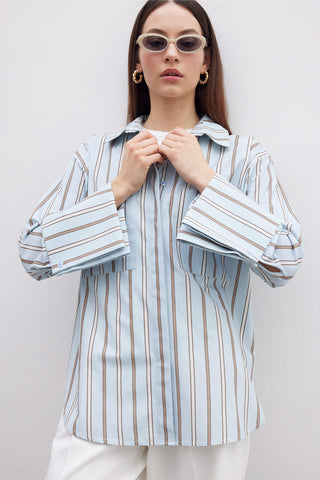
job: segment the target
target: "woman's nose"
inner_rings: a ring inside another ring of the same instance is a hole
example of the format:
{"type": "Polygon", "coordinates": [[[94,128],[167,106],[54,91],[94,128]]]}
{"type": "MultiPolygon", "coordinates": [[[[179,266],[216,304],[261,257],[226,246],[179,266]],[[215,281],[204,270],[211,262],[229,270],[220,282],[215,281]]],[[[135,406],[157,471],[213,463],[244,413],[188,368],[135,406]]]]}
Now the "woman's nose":
{"type": "Polygon", "coordinates": [[[179,52],[177,48],[174,43],[169,43],[169,44],[165,52],[165,56],[169,58],[175,57],[179,57],[179,52]]]}

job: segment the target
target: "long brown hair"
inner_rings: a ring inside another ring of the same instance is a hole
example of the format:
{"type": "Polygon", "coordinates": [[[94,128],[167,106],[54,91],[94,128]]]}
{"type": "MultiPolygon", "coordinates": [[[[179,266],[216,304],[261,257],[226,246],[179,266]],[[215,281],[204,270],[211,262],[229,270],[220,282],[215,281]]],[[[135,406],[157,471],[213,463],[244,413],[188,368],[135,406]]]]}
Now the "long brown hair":
{"type": "Polygon", "coordinates": [[[197,84],[195,95],[195,105],[198,116],[200,117],[206,114],[214,121],[228,130],[229,134],[232,134],[227,118],[227,103],[225,93],[222,62],[215,34],[210,20],[206,12],[200,4],[194,0],[148,0],[140,10],[137,16],[132,30],[128,52],[128,101],[127,122],[129,123],[139,116],[150,114],[150,101],[149,90],[144,78],[141,83],[135,84],[132,79],[132,75],[135,69],[138,58],[138,45],[136,45],[136,39],[141,34],[144,23],[151,12],[167,3],[172,2],[177,4],[189,10],[198,21],[201,27],[203,35],[207,38],[206,52],[210,49],[210,65],[208,82],[204,85],[197,84]]]}

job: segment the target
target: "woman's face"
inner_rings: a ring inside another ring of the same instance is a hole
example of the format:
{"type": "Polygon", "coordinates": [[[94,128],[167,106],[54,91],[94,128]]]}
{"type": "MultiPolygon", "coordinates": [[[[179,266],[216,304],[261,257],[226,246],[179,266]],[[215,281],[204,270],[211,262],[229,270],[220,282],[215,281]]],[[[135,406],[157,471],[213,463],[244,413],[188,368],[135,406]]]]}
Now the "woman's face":
{"type": "MultiPolygon", "coordinates": [[[[193,95],[201,73],[209,68],[209,53],[207,53],[205,59],[204,49],[194,53],[181,53],[172,42],[165,51],[159,52],[149,52],[140,47],[138,53],[139,63],[135,66],[139,71],[143,71],[145,81],[148,87],[151,96],[178,97],[193,95]],[[164,77],[160,75],[168,68],[173,68],[178,70],[182,76],[181,78],[164,77]]],[[[190,11],[174,3],[167,3],[163,6],[158,8],[151,13],[145,22],[141,33],[161,33],[169,38],[173,39],[183,34],[194,33],[202,35],[202,31],[199,23],[190,11]]]]}

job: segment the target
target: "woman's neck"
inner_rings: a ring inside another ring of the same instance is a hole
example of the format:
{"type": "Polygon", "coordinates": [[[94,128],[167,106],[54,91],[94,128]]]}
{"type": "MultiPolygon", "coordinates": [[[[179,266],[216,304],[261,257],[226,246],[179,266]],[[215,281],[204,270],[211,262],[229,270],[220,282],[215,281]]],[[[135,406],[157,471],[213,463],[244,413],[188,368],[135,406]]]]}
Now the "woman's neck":
{"type": "Polygon", "coordinates": [[[146,128],[154,130],[169,131],[173,130],[177,125],[186,130],[192,128],[200,121],[196,111],[194,103],[192,104],[187,104],[180,98],[175,99],[171,98],[164,99],[162,97],[160,102],[151,102],[151,108],[150,113],[146,121],[143,125],[146,128]]]}

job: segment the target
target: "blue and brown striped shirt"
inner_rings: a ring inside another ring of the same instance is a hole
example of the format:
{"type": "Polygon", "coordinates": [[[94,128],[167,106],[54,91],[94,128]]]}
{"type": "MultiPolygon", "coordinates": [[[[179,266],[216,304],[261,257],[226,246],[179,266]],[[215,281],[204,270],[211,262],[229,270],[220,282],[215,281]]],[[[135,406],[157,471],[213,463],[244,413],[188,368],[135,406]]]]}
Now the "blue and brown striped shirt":
{"type": "Polygon", "coordinates": [[[117,208],[111,186],[120,169],[125,143],[142,130],[146,116],[138,117],[119,133],[91,135],[82,142],[59,177],[40,199],[20,236],[19,253],[24,268],[36,281],[81,270],[77,310],[68,367],[64,404],[65,428],[77,437],[98,443],[118,445],[177,445],[204,446],[238,441],[263,425],[265,416],[254,386],[255,347],[250,295],[250,270],[272,287],[283,286],[296,273],[303,255],[299,222],[277,178],[271,156],[254,137],[232,134],[205,115],[191,131],[197,137],[206,160],[216,173],[201,193],[182,179],[168,160],[161,166],[152,165],[141,188],[117,208]]]}

